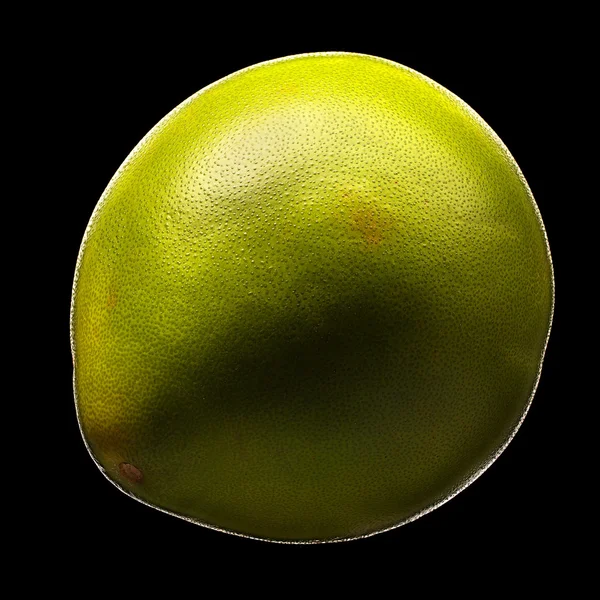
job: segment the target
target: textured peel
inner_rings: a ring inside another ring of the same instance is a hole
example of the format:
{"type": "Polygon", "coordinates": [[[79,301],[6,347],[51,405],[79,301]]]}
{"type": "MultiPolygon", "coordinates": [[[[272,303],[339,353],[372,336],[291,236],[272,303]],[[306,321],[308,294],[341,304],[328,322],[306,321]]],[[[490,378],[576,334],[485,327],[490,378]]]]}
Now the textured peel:
{"type": "Polygon", "coordinates": [[[509,443],[526,414],[537,385],[552,320],[554,285],[549,246],[538,208],[523,175],[505,146],[476,113],[449,91],[412,70],[384,59],[349,53],[318,53],[279,59],[244,69],[203,89],[172,111],[140,142],[114,176],[93,213],[78,258],[73,293],[71,329],[77,413],[85,443],[104,474],[124,492],[163,511],[212,528],[271,541],[294,542],[336,541],[370,535],[406,523],[447,501],[482,473],[509,443]]]}

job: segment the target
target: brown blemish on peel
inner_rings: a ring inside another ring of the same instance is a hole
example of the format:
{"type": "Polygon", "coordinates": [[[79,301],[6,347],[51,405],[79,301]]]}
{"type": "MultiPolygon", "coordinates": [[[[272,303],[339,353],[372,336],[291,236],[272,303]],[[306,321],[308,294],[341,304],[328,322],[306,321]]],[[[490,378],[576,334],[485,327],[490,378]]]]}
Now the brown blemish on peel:
{"type": "Polygon", "coordinates": [[[293,95],[298,93],[300,88],[299,84],[293,83],[289,83],[282,85],[279,89],[280,94],[285,95],[293,95]]]}
{"type": "Polygon", "coordinates": [[[368,247],[373,249],[382,243],[391,225],[391,216],[387,208],[383,206],[371,190],[346,188],[340,191],[340,207],[335,216],[354,232],[359,234],[361,241],[368,247]]]}
{"type": "Polygon", "coordinates": [[[139,483],[143,479],[143,475],[141,471],[133,465],[129,463],[123,462],[119,464],[119,471],[122,477],[129,481],[133,483],[139,483]]]}
{"type": "Polygon", "coordinates": [[[381,243],[383,239],[383,232],[385,225],[374,211],[366,208],[353,211],[351,218],[352,227],[359,232],[365,241],[370,245],[377,245],[381,243]]]}
{"type": "Polygon", "coordinates": [[[109,309],[113,309],[116,305],[117,301],[117,295],[115,290],[113,289],[112,288],[109,292],[107,301],[107,305],[109,309]]]}

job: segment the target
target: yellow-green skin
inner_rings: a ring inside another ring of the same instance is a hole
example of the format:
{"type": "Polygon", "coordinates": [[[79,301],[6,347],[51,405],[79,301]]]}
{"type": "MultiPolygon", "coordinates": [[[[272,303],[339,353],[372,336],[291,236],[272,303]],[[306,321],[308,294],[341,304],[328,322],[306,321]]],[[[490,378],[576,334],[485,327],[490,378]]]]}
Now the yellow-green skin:
{"type": "Polygon", "coordinates": [[[105,475],[124,491],[145,503],[200,524],[249,537],[288,542],[332,541],[370,535],[408,522],[451,498],[488,467],[509,442],[526,413],[537,384],[552,319],[553,277],[548,243],[538,209],[517,165],[497,136],[464,102],[423,75],[385,59],[349,53],[320,53],[283,58],[244,69],[198,92],[166,116],[137,146],[113,178],[95,210],[83,240],[74,283],[71,329],[78,417],[86,445],[105,475]]]}

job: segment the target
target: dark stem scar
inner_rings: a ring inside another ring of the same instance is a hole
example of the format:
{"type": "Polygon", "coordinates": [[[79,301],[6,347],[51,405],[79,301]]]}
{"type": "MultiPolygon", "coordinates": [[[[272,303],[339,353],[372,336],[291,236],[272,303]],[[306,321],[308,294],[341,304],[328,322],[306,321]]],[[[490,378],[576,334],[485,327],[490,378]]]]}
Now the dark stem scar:
{"type": "Polygon", "coordinates": [[[136,467],[129,463],[123,462],[119,464],[119,471],[122,477],[133,483],[139,483],[143,479],[143,475],[141,471],[136,467]]]}

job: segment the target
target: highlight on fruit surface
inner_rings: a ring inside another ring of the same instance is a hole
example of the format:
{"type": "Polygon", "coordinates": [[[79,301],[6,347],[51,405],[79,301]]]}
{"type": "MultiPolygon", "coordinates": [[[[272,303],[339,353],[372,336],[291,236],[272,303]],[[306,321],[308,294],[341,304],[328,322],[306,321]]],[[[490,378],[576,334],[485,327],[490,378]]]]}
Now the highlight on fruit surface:
{"type": "Polygon", "coordinates": [[[144,503],[191,522],[241,536],[286,543],[314,543],[357,539],[407,524],[450,499],[477,478],[503,452],[524,419],[536,389],[552,322],[555,285],[547,236],[531,190],[509,151],[485,122],[458,97],[422,74],[386,59],[356,53],[328,52],[290,56],[245,68],[197,92],[164,117],[133,150],[108,185],[89,221],[77,260],[71,310],[75,403],[83,441],[102,473],[123,492],[144,503]]]}

